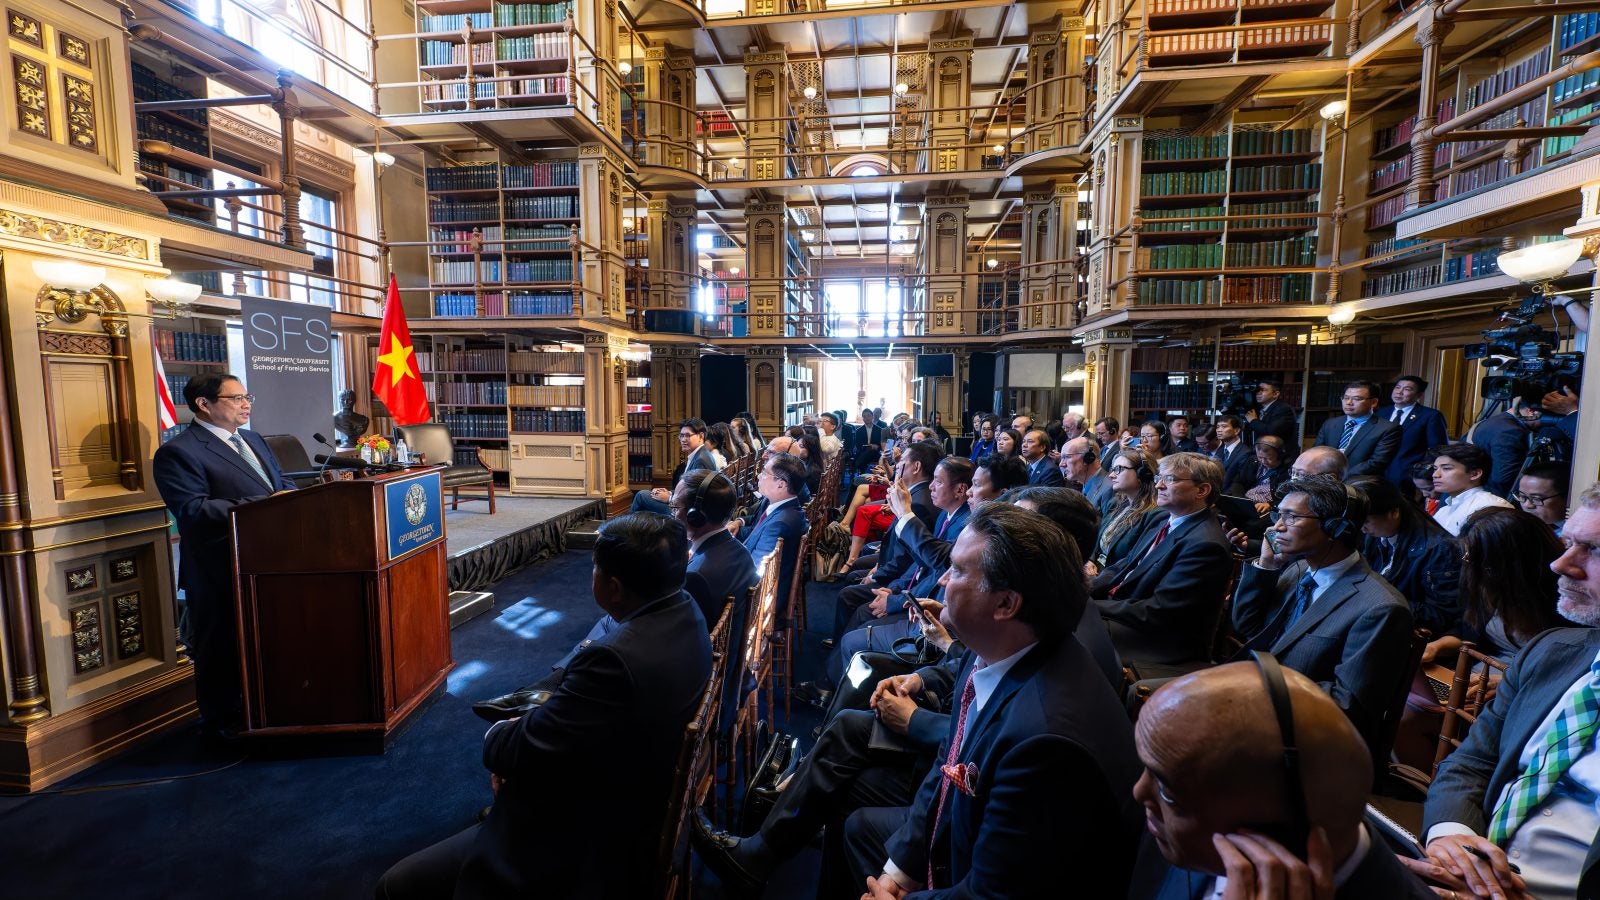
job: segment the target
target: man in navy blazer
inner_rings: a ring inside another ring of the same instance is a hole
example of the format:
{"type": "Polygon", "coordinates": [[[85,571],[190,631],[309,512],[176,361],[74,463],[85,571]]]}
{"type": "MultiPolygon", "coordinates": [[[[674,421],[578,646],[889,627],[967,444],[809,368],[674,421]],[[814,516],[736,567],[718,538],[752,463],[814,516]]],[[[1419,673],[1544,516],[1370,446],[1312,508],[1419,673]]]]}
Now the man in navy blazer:
{"type": "MultiPolygon", "coordinates": [[[[840,590],[837,600],[832,635],[834,639],[841,637],[858,608],[875,600],[879,589],[886,588],[913,567],[914,558],[901,539],[902,528],[891,529],[884,537],[877,556],[864,556],[857,560],[857,569],[869,567],[858,583],[850,584],[840,590]]],[[[912,513],[925,525],[932,526],[939,510],[932,501],[930,484],[943,450],[933,442],[916,442],[905,447],[896,466],[896,482],[907,485],[912,513]]]]}
{"type": "Polygon", "coordinates": [[[807,475],[805,463],[795,456],[785,453],[769,454],[758,475],[757,486],[763,501],[751,515],[751,522],[736,520],[735,533],[757,566],[782,540],[778,585],[777,622],[785,621],[793,577],[803,538],[809,528],[800,498],[807,475]]]}
{"type": "Polygon", "coordinates": [[[950,552],[970,513],[967,497],[974,467],[969,461],[952,456],[940,461],[928,486],[928,496],[938,512],[931,528],[917,514],[912,505],[910,490],[900,481],[890,486],[887,501],[897,518],[893,528],[897,546],[908,555],[911,564],[886,586],[875,589],[875,598],[857,608],[845,631],[853,630],[873,620],[904,613],[908,597],[931,598],[936,593],[940,577],[949,564],[950,552]]]}
{"type": "Polygon", "coordinates": [[[1319,868],[1328,874],[1312,895],[1344,900],[1432,900],[1436,895],[1402,865],[1381,838],[1364,828],[1363,815],[1374,771],[1366,746],[1345,716],[1313,682],[1291,669],[1282,670],[1292,716],[1292,739],[1298,752],[1298,778],[1291,779],[1284,766],[1285,739],[1260,670],[1254,662],[1240,662],[1192,673],[1160,687],[1142,708],[1136,726],[1136,741],[1145,772],[1134,789],[1148,822],[1127,900],[1206,900],[1244,884],[1282,884],[1295,875],[1313,884],[1319,868]],[[1322,829],[1308,849],[1285,846],[1300,829],[1322,829]],[[1304,797],[1305,820],[1296,821],[1291,791],[1304,797]],[[1321,866],[1308,866],[1300,860],[1316,860],[1321,866]]]}
{"type": "Polygon", "coordinates": [[[668,517],[643,513],[623,515],[602,525],[595,547],[593,589],[596,604],[620,625],[574,655],[549,700],[524,716],[494,724],[484,736],[482,757],[496,796],[486,820],[400,861],[384,875],[375,892],[378,898],[494,897],[601,898],[624,900],[648,896],[655,869],[638,861],[655,859],[684,730],[702,699],[712,662],[707,628],[696,604],[682,589],[689,545],[682,525],[668,517]]]}
{"type": "MultiPolygon", "coordinates": [[[[1216,493],[1241,496],[1254,484],[1257,464],[1252,444],[1247,441],[1246,424],[1239,416],[1225,415],[1217,419],[1214,427],[1218,445],[1212,456],[1223,468],[1222,484],[1216,493]]],[[[1211,501],[1215,504],[1215,495],[1211,501]]]]}
{"type": "Polygon", "coordinates": [[[1407,671],[1413,617],[1406,598],[1369,568],[1357,551],[1366,514],[1365,498],[1333,479],[1321,476],[1290,480],[1278,488],[1278,503],[1273,515],[1276,546],[1264,539],[1259,559],[1244,566],[1232,603],[1233,629],[1246,640],[1247,649],[1270,651],[1281,663],[1320,683],[1372,746],[1407,671]]]}
{"type": "Polygon", "coordinates": [[[232,558],[230,510],[238,505],[293,488],[264,439],[244,427],[249,421],[253,397],[239,380],[230,374],[213,373],[192,378],[184,388],[184,400],[194,415],[194,423],[156,451],[153,461],[154,479],[165,504],[177,521],[181,548],[179,586],[184,589],[187,614],[187,643],[194,661],[197,699],[205,729],[212,735],[226,737],[243,723],[232,558]]]}
{"type": "Polygon", "coordinates": [[[1402,431],[1397,451],[1383,474],[1390,482],[1402,486],[1410,482],[1407,473],[1412,467],[1424,461],[1424,457],[1430,448],[1448,443],[1447,427],[1441,411],[1424,406],[1420,400],[1428,387],[1428,382],[1416,375],[1402,375],[1395,383],[1391,393],[1392,404],[1379,408],[1377,417],[1395,424],[1402,431]]]}
{"type": "Polygon", "coordinates": [[[1280,438],[1284,443],[1284,457],[1288,458],[1298,454],[1301,440],[1299,421],[1295,412],[1282,397],[1282,383],[1272,378],[1262,378],[1257,381],[1255,396],[1256,408],[1245,410],[1244,416],[1248,423],[1248,445],[1253,448],[1262,436],[1271,435],[1280,438]]]}
{"type": "Polygon", "coordinates": [[[971,650],[971,658],[958,678],[949,730],[911,807],[858,809],[845,823],[845,851],[872,898],[949,896],[1056,897],[1067,882],[1084,897],[1117,897],[1125,890],[1141,815],[1131,793],[1139,771],[1129,723],[1120,701],[1071,632],[1086,605],[1079,553],[1050,520],[1017,507],[990,503],[975,511],[958,539],[944,581],[946,604],[940,622],[971,650]]]}
{"type": "Polygon", "coordinates": [[[1344,453],[1348,461],[1347,475],[1384,474],[1398,452],[1401,434],[1398,426],[1376,415],[1379,389],[1375,382],[1355,381],[1346,386],[1341,402],[1344,415],[1329,418],[1318,432],[1317,444],[1338,448],[1344,453]]]}
{"type": "Polygon", "coordinates": [[[1428,792],[1424,813],[1424,837],[1431,862],[1464,872],[1464,884],[1442,882],[1445,888],[1486,896],[1496,884],[1539,896],[1600,897],[1600,811],[1594,804],[1600,761],[1592,734],[1575,757],[1555,753],[1548,742],[1560,712],[1584,707],[1578,701],[1600,687],[1600,508],[1600,488],[1592,486],[1583,492],[1563,532],[1568,548],[1550,567],[1560,576],[1557,609],[1563,618],[1587,627],[1546,631],[1525,646],[1506,672],[1491,702],[1480,712],[1461,746],[1445,758],[1428,792]],[[1511,790],[1535,777],[1534,771],[1556,778],[1540,800],[1504,823],[1505,835],[1498,844],[1488,839],[1489,828],[1511,790]],[[1566,758],[1564,775],[1540,767],[1558,764],[1566,758]],[[1514,875],[1506,857],[1512,854],[1521,872],[1514,875]]]}
{"type": "Polygon", "coordinates": [[[1049,453],[1051,442],[1047,433],[1041,429],[1030,429],[1024,436],[1020,449],[1020,454],[1029,469],[1029,485],[1059,486],[1065,483],[1057,461],[1050,458],[1049,453]]]}
{"type": "Polygon", "coordinates": [[[1486,418],[1471,429],[1470,442],[1486,451],[1492,459],[1492,467],[1482,486],[1491,493],[1506,498],[1517,486],[1518,479],[1536,430],[1542,425],[1536,406],[1530,406],[1528,401],[1513,408],[1495,414],[1486,418]]]}
{"type": "Polygon", "coordinates": [[[1222,488],[1223,470],[1217,461],[1199,454],[1179,453],[1162,458],[1156,483],[1156,505],[1170,513],[1167,522],[1151,527],[1129,555],[1102,571],[1090,582],[1090,597],[1105,620],[1124,663],[1132,666],[1141,678],[1171,677],[1210,663],[1213,640],[1220,617],[1232,563],[1232,549],[1211,505],[1222,488]]]}
{"type": "MultiPolygon", "coordinates": [[[[672,477],[674,488],[686,473],[703,469],[717,471],[716,463],[705,443],[708,427],[704,421],[696,416],[681,421],[679,428],[680,449],[684,454],[684,459],[675,469],[672,477]]],[[[629,512],[649,511],[665,515],[669,513],[669,506],[672,490],[660,487],[636,492],[629,512]]]]}

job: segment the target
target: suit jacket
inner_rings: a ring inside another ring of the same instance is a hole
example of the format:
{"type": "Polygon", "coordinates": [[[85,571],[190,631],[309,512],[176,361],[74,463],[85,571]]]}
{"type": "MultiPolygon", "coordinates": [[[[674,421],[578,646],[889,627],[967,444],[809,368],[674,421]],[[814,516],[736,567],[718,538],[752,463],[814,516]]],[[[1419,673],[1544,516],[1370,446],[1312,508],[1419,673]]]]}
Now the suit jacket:
{"type": "Polygon", "coordinates": [[[617,864],[617,859],[654,859],[684,729],[697,708],[712,667],[708,631],[694,601],[681,591],[648,603],[574,656],[548,702],[514,721],[498,723],[484,736],[483,765],[505,780],[461,867],[455,897],[464,898],[521,896],[635,898],[649,893],[650,866],[617,864]]]}
{"type": "Polygon", "coordinates": [[[1108,546],[1099,547],[1100,552],[1104,554],[1105,560],[1101,568],[1114,565],[1124,559],[1150,535],[1168,518],[1167,511],[1158,507],[1153,507],[1148,510],[1133,524],[1119,533],[1114,541],[1108,546]]]}
{"type": "Polygon", "coordinates": [[[1254,484],[1257,464],[1254,452],[1248,441],[1242,438],[1230,453],[1223,459],[1220,448],[1214,458],[1224,467],[1223,493],[1237,496],[1242,495],[1254,484]]]}
{"type": "Polygon", "coordinates": [[[1471,433],[1471,442],[1488,452],[1492,459],[1492,469],[1483,486],[1492,493],[1505,497],[1516,488],[1522,466],[1527,454],[1533,432],[1509,412],[1501,412],[1492,416],[1477,425],[1471,433]]]}
{"type": "MultiPolygon", "coordinates": [[[[1081,896],[1116,897],[1126,889],[1135,838],[1144,815],[1130,793],[1141,772],[1124,708],[1082,646],[1074,639],[1035,646],[1004,675],[981,711],[972,718],[959,751],[959,761],[975,770],[970,794],[953,786],[948,790],[936,830],[931,834],[944,773],[936,764],[921,785],[905,823],[888,841],[888,857],[912,877],[925,878],[932,855],[934,882],[909,898],[1060,897],[1062,872],[1069,872],[1081,896]]],[[[961,718],[953,714],[936,759],[943,760],[961,718]]],[[[970,659],[954,683],[963,686],[973,667],[970,659]]]]}
{"type": "MultiPolygon", "coordinates": [[[[690,558],[684,587],[696,601],[709,628],[718,620],[729,597],[733,597],[736,605],[735,619],[739,618],[740,609],[745,605],[749,588],[757,582],[754,559],[743,544],[726,531],[719,531],[706,537],[690,558]]],[[[736,626],[733,633],[742,633],[736,626]]]]}
{"type": "Polygon", "coordinates": [[[1085,483],[1081,487],[1085,496],[1101,514],[1103,520],[1107,515],[1115,499],[1115,493],[1111,485],[1111,480],[1106,470],[1101,469],[1085,483]]]}
{"type": "Polygon", "coordinates": [[[809,528],[800,498],[795,498],[778,507],[771,515],[765,515],[770,502],[763,499],[750,519],[751,524],[744,532],[741,542],[748,551],[753,563],[758,564],[782,539],[783,547],[780,557],[779,583],[777,589],[779,617],[787,611],[789,594],[802,541],[809,528]]]}
{"type": "Polygon", "coordinates": [[[228,597],[232,595],[231,528],[228,511],[241,504],[268,496],[276,491],[294,489],[264,439],[246,428],[236,432],[252,450],[271,480],[265,483],[238,451],[196,422],[157,450],[153,460],[153,475],[163,500],[177,522],[181,545],[179,584],[193,599],[205,595],[228,597]]]}
{"type": "MultiPolygon", "coordinates": [[[[1382,839],[1368,830],[1371,843],[1368,852],[1346,881],[1335,890],[1335,900],[1438,900],[1434,892],[1402,865],[1382,839]]],[[[1141,845],[1128,900],[1205,900],[1214,879],[1208,872],[1175,868],[1161,853],[1153,837],[1146,834],[1141,845]]]]}
{"type": "Polygon", "coordinates": [[[1029,478],[1028,485],[1062,486],[1066,483],[1056,461],[1045,455],[1035,462],[1028,465],[1029,478]]]}
{"type": "MultiPolygon", "coordinates": [[[[1507,783],[1521,775],[1520,755],[1539,725],[1569,688],[1589,669],[1600,647],[1600,628],[1562,628],[1546,631],[1529,643],[1512,663],[1493,698],[1468,731],[1464,743],[1443,761],[1430,787],[1425,804],[1423,836],[1440,822],[1457,822],[1485,835],[1490,814],[1507,783]]],[[[1600,843],[1591,845],[1580,876],[1577,897],[1590,898],[1600,895],[1600,843]]]]}
{"type": "Polygon", "coordinates": [[[1149,526],[1132,552],[1091,580],[1090,595],[1110,627],[1113,639],[1126,662],[1143,661],[1176,665],[1209,660],[1214,636],[1219,621],[1232,562],[1232,548],[1212,509],[1206,508],[1188,517],[1167,535],[1161,544],[1146,552],[1160,532],[1160,525],[1149,526]]]}
{"type": "MultiPolygon", "coordinates": [[[[1383,476],[1398,451],[1401,436],[1399,427],[1374,414],[1356,432],[1349,446],[1344,450],[1348,463],[1347,476],[1372,475],[1383,476]]],[[[1326,421],[1318,433],[1317,444],[1338,448],[1348,416],[1338,415],[1326,421]]]]}
{"type": "MultiPolygon", "coordinates": [[[[1442,412],[1416,403],[1397,425],[1401,431],[1400,442],[1396,454],[1383,474],[1389,481],[1403,486],[1408,480],[1406,473],[1413,466],[1422,461],[1428,449],[1448,443],[1447,429],[1442,412]]],[[[1375,415],[1387,421],[1394,415],[1395,406],[1387,405],[1379,409],[1375,415]]]]}
{"type": "Polygon", "coordinates": [[[1284,665],[1319,683],[1347,714],[1371,747],[1407,669],[1413,615],[1404,597],[1359,559],[1328,587],[1287,631],[1283,631],[1298,583],[1308,570],[1307,562],[1299,559],[1279,571],[1264,570],[1246,563],[1233,598],[1233,627],[1246,641],[1247,649],[1267,649],[1284,665]]]}
{"type": "Polygon", "coordinates": [[[1298,418],[1294,410],[1280,398],[1264,409],[1259,411],[1256,420],[1247,423],[1248,443],[1252,448],[1259,438],[1266,435],[1272,435],[1281,439],[1285,446],[1285,458],[1291,460],[1298,454],[1301,436],[1298,418]]]}
{"type": "Polygon", "coordinates": [[[938,589],[938,582],[948,567],[951,551],[956,540],[970,515],[970,507],[964,503],[954,515],[940,511],[932,529],[917,518],[912,518],[899,528],[899,540],[913,561],[907,570],[889,586],[897,592],[889,599],[888,612],[892,614],[904,609],[906,595],[922,598],[933,597],[938,589]],[[942,528],[943,538],[937,536],[942,528]],[[915,572],[916,582],[910,579],[915,572]]]}
{"type": "MultiPolygon", "coordinates": [[[[1379,573],[1408,600],[1416,626],[1428,628],[1435,637],[1448,633],[1461,621],[1463,604],[1459,594],[1459,581],[1461,566],[1461,547],[1448,533],[1437,526],[1402,532],[1396,535],[1393,559],[1387,574],[1379,573]]],[[[1363,539],[1362,556],[1375,571],[1379,569],[1380,539],[1369,536],[1363,539]]]]}
{"type": "MultiPolygon", "coordinates": [[[[881,586],[890,584],[909,571],[915,559],[906,547],[900,530],[896,529],[886,534],[881,543],[878,560],[873,578],[874,583],[881,586]]],[[[932,502],[930,492],[930,482],[924,481],[911,486],[909,490],[912,511],[915,517],[925,525],[931,526],[939,512],[932,502]]]]}

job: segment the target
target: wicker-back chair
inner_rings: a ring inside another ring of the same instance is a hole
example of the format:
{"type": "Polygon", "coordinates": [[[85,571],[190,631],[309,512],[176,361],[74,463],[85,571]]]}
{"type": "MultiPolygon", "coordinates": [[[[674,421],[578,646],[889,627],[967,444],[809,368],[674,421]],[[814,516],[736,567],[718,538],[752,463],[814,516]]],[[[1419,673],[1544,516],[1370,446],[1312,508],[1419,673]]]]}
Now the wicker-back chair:
{"type": "Polygon", "coordinates": [[[714,740],[723,680],[726,673],[726,659],[733,606],[728,604],[710,634],[713,653],[711,673],[697,711],[685,728],[663,825],[662,837],[658,849],[658,874],[660,894],[665,900],[672,900],[688,894],[689,872],[688,821],[693,811],[702,805],[714,779],[714,740]]]}
{"type": "Polygon", "coordinates": [[[1490,699],[1491,674],[1504,672],[1508,664],[1477,650],[1472,642],[1462,644],[1459,652],[1449,694],[1443,704],[1444,714],[1433,769],[1435,776],[1440,765],[1464,740],[1466,731],[1475,721],[1484,704],[1490,699]]]}

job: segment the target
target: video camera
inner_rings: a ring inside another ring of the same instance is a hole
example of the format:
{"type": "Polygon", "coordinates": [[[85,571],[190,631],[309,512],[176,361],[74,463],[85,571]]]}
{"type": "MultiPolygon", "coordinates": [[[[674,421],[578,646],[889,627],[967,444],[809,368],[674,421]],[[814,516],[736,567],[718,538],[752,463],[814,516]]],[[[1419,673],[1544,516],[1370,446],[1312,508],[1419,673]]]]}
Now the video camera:
{"type": "Polygon", "coordinates": [[[1245,411],[1256,407],[1255,395],[1259,385],[1253,382],[1244,382],[1235,377],[1216,385],[1215,408],[1225,415],[1242,415],[1245,411]]]}
{"type": "Polygon", "coordinates": [[[1499,316],[1500,327],[1481,332],[1486,342],[1465,346],[1463,355],[1466,360],[1484,360],[1484,365],[1496,373],[1483,378],[1482,391],[1485,400],[1507,402],[1518,396],[1532,409],[1545,394],[1567,388],[1577,393],[1582,374],[1583,354],[1578,352],[1553,353],[1559,339],[1557,333],[1535,325],[1533,321],[1545,306],[1545,298],[1535,293],[1523,301],[1515,310],[1504,312],[1499,316]]]}

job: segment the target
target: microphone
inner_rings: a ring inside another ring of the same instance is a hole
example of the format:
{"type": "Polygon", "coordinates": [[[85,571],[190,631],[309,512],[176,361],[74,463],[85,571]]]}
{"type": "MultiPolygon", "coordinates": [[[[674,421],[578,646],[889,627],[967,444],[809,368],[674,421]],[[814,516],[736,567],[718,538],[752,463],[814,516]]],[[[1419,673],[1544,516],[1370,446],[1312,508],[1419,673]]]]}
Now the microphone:
{"type": "Polygon", "coordinates": [[[312,460],[325,468],[329,467],[351,469],[366,469],[369,465],[359,458],[332,456],[325,454],[317,454],[312,460]]]}

